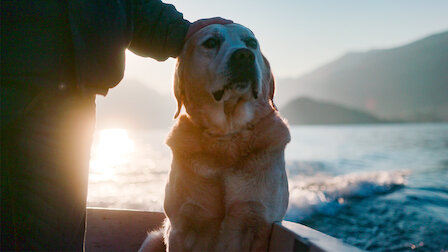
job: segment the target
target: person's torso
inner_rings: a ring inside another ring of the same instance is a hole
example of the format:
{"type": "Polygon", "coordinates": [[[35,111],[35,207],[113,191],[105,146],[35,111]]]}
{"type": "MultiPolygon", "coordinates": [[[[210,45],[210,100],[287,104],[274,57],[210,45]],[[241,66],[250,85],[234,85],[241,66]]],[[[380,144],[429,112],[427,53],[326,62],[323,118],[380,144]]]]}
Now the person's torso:
{"type": "Polygon", "coordinates": [[[74,79],[74,54],[72,38],[71,34],[66,1],[54,0],[41,1],[25,0],[19,1],[2,1],[2,41],[1,52],[2,62],[1,73],[3,78],[11,78],[24,79],[33,82],[38,80],[61,81],[74,79]]]}
{"type": "Polygon", "coordinates": [[[105,94],[109,88],[113,87],[121,80],[124,70],[124,58],[125,50],[131,40],[132,28],[132,18],[127,14],[130,9],[131,1],[121,1],[47,0],[43,1],[29,0],[6,0],[2,2],[1,19],[1,38],[1,72],[2,84],[9,85],[24,85],[33,88],[57,88],[62,83],[95,93],[105,94]]]}

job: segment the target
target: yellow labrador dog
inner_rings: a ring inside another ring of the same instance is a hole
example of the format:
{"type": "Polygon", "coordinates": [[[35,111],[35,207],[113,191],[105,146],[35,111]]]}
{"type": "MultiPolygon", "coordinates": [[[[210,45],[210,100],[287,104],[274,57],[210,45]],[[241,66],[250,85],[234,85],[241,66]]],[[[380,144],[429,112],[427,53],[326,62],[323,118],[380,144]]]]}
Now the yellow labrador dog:
{"type": "MultiPolygon", "coordinates": [[[[290,140],[288,127],[278,113],[273,103],[274,81],[269,64],[262,54],[254,34],[245,27],[237,24],[219,25],[209,25],[195,34],[186,44],[178,60],[175,77],[175,93],[178,103],[177,118],[183,105],[187,114],[181,116],[169,135],[167,142],[173,153],[173,160],[168,182],[166,186],[164,208],[168,218],[165,230],[165,242],[167,251],[267,251],[270,230],[273,222],[282,220],[287,208],[289,196],[284,157],[284,148],[290,140]]],[[[150,234],[142,247],[141,251],[151,251],[151,247],[157,245],[157,235],[150,234]]]]}

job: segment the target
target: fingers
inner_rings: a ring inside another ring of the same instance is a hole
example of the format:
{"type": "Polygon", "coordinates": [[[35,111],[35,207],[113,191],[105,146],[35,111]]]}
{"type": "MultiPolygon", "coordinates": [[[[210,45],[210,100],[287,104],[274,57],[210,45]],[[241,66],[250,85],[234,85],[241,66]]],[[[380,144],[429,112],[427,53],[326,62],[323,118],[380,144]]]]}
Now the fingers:
{"type": "Polygon", "coordinates": [[[213,24],[223,24],[221,25],[229,24],[233,23],[233,21],[219,17],[215,17],[211,18],[201,19],[194,22],[190,25],[189,29],[185,38],[185,41],[189,39],[194,33],[207,26],[213,24]]]}
{"type": "Polygon", "coordinates": [[[201,19],[195,22],[201,23],[200,24],[204,27],[211,24],[229,24],[234,22],[231,20],[226,19],[219,17],[215,17],[213,18],[201,19]]]}

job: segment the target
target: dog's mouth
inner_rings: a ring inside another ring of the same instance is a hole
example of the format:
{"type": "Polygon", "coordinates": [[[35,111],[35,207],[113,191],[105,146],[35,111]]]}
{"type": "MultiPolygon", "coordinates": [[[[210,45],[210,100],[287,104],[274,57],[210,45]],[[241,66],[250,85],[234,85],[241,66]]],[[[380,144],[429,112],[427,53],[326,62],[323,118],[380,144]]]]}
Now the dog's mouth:
{"type": "Polygon", "coordinates": [[[223,89],[216,91],[212,93],[213,96],[216,101],[220,101],[222,98],[224,94],[225,90],[226,89],[223,89]]]}
{"type": "Polygon", "coordinates": [[[231,82],[223,87],[222,89],[212,92],[213,97],[217,102],[221,101],[225,93],[229,91],[233,91],[241,95],[248,92],[250,88],[250,90],[254,99],[258,99],[258,91],[259,93],[257,82],[254,80],[238,80],[240,81],[231,82]]]}

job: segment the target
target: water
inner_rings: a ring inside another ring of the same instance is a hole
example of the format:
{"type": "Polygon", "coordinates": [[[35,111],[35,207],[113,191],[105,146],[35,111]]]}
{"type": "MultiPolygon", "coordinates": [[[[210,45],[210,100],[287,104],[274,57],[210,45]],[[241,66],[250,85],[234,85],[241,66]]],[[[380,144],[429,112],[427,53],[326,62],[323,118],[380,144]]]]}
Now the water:
{"type": "MultiPolygon", "coordinates": [[[[341,126],[291,126],[292,141],[286,149],[287,168],[290,186],[290,204],[285,219],[301,223],[338,238],[348,243],[363,249],[375,251],[446,251],[448,247],[448,124],[391,124],[385,125],[341,126]]],[[[126,208],[162,211],[164,187],[171,160],[171,152],[163,143],[168,131],[127,131],[118,129],[97,132],[92,153],[88,205],[93,206],[116,208],[126,208]]]]}

